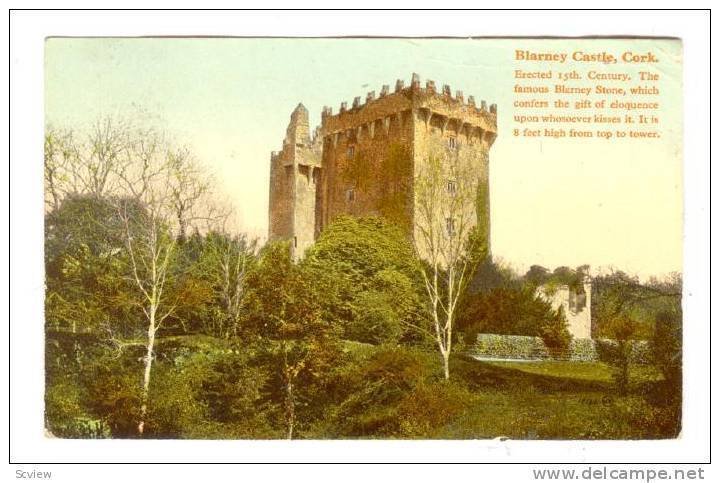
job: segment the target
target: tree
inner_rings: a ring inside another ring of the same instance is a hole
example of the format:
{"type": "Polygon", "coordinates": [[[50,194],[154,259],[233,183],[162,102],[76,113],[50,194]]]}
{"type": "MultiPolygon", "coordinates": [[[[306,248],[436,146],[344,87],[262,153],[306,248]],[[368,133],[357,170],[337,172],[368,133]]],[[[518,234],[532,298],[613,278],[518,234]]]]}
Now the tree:
{"type": "Polygon", "coordinates": [[[316,283],[322,283],[326,288],[321,301],[326,318],[338,321],[344,329],[346,338],[363,342],[378,343],[398,340],[409,328],[419,326],[422,309],[420,301],[422,282],[419,277],[419,266],[414,254],[412,245],[401,228],[380,217],[365,217],[361,218],[340,216],[324,229],[318,240],[308,251],[302,263],[316,274],[316,283]]]}
{"type": "MultiPolygon", "coordinates": [[[[178,309],[185,303],[193,303],[191,285],[186,283],[187,267],[178,255],[178,242],[183,241],[186,231],[204,221],[217,221],[220,214],[208,198],[211,179],[205,175],[188,149],[175,147],[158,131],[122,120],[107,117],[97,121],[85,134],[48,128],[45,139],[45,174],[48,211],[46,229],[46,263],[48,270],[48,287],[46,300],[49,324],[75,332],[80,321],[82,328],[104,333],[103,343],[115,348],[117,359],[128,347],[144,348],[142,384],[138,392],[137,433],[142,436],[147,416],[157,333],[170,319],[182,323],[178,309]],[[145,334],[138,339],[138,330],[145,334]]],[[[230,295],[232,309],[240,303],[230,295]]]]}
{"type": "Polygon", "coordinates": [[[331,372],[338,354],[336,327],[322,317],[322,310],[319,302],[322,292],[316,284],[317,279],[305,266],[296,264],[292,261],[289,244],[284,241],[267,244],[263,249],[257,265],[249,276],[246,303],[249,318],[253,323],[258,336],[263,339],[267,363],[276,368],[275,372],[280,391],[273,394],[282,401],[286,437],[291,440],[295,437],[298,424],[302,419],[298,409],[298,401],[312,397],[312,386],[331,372]]]}
{"type": "Polygon", "coordinates": [[[613,377],[617,386],[619,393],[624,396],[628,393],[630,382],[630,368],[632,360],[633,342],[638,330],[637,323],[629,317],[621,315],[614,317],[607,329],[614,341],[605,342],[601,343],[601,351],[604,352],[604,359],[611,364],[614,370],[613,377]]]}
{"type": "Polygon", "coordinates": [[[525,281],[535,286],[538,286],[546,283],[550,275],[548,269],[542,266],[538,265],[532,265],[526,273],[524,277],[525,281]]]}
{"type": "Polygon", "coordinates": [[[450,379],[449,362],[453,341],[453,330],[457,314],[458,304],[478,263],[487,256],[485,235],[476,229],[479,192],[479,180],[473,159],[461,149],[448,149],[443,153],[438,151],[432,152],[425,161],[418,166],[415,178],[416,229],[414,235],[414,245],[417,256],[424,261],[422,271],[434,336],[442,358],[445,378],[450,379]]]}
{"type": "Polygon", "coordinates": [[[247,286],[246,280],[256,261],[257,253],[257,239],[250,239],[245,235],[233,235],[220,231],[211,231],[201,238],[198,259],[194,261],[191,268],[192,274],[196,279],[206,284],[211,293],[210,303],[213,313],[205,316],[204,329],[206,333],[225,338],[239,335],[242,318],[243,301],[247,286]]]}
{"type": "MultiPolygon", "coordinates": [[[[195,201],[198,192],[189,176],[180,183],[177,176],[178,161],[172,146],[163,143],[162,139],[151,130],[140,130],[130,144],[134,155],[117,173],[119,188],[131,196],[119,200],[116,206],[123,225],[123,239],[129,262],[129,276],[139,297],[137,302],[143,313],[146,325],[144,366],[138,427],[138,434],[142,436],[144,430],[157,333],[168,318],[174,315],[178,307],[183,301],[179,291],[181,274],[178,265],[177,243],[185,228],[181,222],[186,219],[178,216],[177,208],[179,204],[185,207],[192,206],[192,201],[183,202],[183,196],[195,201]],[[144,210],[130,209],[136,204],[140,204],[144,210]]],[[[122,134],[103,133],[102,138],[115,139],[124,139],[122,134]]],[[[197,177],[195,184],[203,185],[203,178],[197,177]]]]}
{"type": "Polygon", "coordinates": [[[672,273],[662,279],[652,278],[646,282],[641,282],[637,276],[633,276],[621,271],[612,271],[595,277],[593,281],[593,305],[592,310],[598,335],[611,337],[608,327],[613,326],[613,320],[619,316],[631,317],[637,324],[637,337],[643,339],[651,339],[655,331],[655,318],[661,312],[667,311],[682,319],[682,279],[680,274],[672,273]]]}
{"type": "Polygon", "coordinates": [[[131,276],[136,288],[141,294],[142,298],[140,303],[147,323],[146,354],[144,360],[144,371],[141,400],[141,406],[138,427],[138,433],[142,435],[144,429],[148,395],[150,385],[156,335],[162,324],[176,310],[179,299],[169,299],[174,274],[172,270],[175,260],[175,249],[176,239],[166,219],[162,216],[158,206],[152,207],[145,216],[136,217],[127,209],[127,205],[120,205],[119,210],[125,226],[125,238],[126,248],[131,264],[131,276]]]}
{"type": "Polygon", "coordinates": [[[680,393],[682,374],[682,318],[679,314],[666,310],[657,314],[655,321],[655,332],[651,344],[655,364],[659,368],[663,375],[666,382],[680,393]]]}
{"type": "MultiPolygon", "coordinates": [[[[73,333],[114,334],[130,335],[137,327],[137,316],[139,311],[132,294],[132,286],[126,276],[129,262],[124,249],[124,225],[116,209],[118,199],[97,198],[91,195],[68,194],[62,201],[58,209],[48,213],[45,218],[46,318],[48,330],[57,331],[69,331],[73,333]]],[[[129,209],[142,211],[142,207],[127,200],[129,209]]]]}
{"type": "Polygon", "coordinates": [[[52,211],[59,209],[61,201],[71,190],[69,181],[72,171],[72,167],[76,164],[77,154],[71,131],[60,130],[48,125],[45,132],[44,147],[44,172],[46,208],[52,211]]]}

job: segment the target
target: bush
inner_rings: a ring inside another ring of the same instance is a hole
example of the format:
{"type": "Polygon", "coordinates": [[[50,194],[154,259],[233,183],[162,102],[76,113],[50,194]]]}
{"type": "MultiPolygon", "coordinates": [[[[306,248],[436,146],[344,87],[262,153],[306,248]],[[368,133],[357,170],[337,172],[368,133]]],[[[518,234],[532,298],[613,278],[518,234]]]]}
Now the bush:
{"type": "Polygon", "coordinates": [[[359,293],[354,301],[353,308],[354,318],[346,324],[345,337],[351,340],[373,344],[396,343],[403,334],[404,330],[398,312],[391,296],[382,292],[373,290],[359,293]]]}
{"type": "Polygon", "coordinates": [[[451,382],[445,381],[438,381],[427,384],[419,384],[401,400],[397,408],[397,417],[399,421],[400,436],[410,438],[429,438],[436,437],[444,432],[446,426],[472,406],[474,399],[473,393],[451,382]]]}
{"type": "Polygon", "coordinates": [[[46,388],[45,403],[45,419],[47,428],[53,435],[63,438],[104,438],[110,435],[108,426],[100,419],[89,416],[82,405],[83,395],[76,381],[72,380],[60,380],[46,388]]]}
{"type": "Polygon", "coordinates": [[[388,437],[401,435],[400,422],[397,415],[397,406],[413,389],[416,385],[427,379],[433,370],[428,364],[427,358],[420,352],[410,349],[399,347],[382,346],[366,357],[347,364],[342,373],[343,399],[328,412],[325,424],[321,431],[328,437],[388,437]]]}
{"type": "Polygon", "coordinates": [[[177,439],[181,438],[204,420],[207,411],[204,403],[197,398],[198,380],[193,377],[189,377],[186,372],[167,364],[156,363],[153,372],[148,398],[148,410],[144,433],[145,438],[166,438],[177,439]]]}
{"type": "Polygon", "coordinates": [[[571,339],[563,313],[552,310],[550,304],[536,297],[532,287],[521,287],[501,286],[486,292],[477,293],[468,297],[463,304],[458,321],[458,330],[464,334],[466,340],[475,340],[479,333],[506,335],[541,336],[548,347],[563,350],[567,349],[571,339]]]}

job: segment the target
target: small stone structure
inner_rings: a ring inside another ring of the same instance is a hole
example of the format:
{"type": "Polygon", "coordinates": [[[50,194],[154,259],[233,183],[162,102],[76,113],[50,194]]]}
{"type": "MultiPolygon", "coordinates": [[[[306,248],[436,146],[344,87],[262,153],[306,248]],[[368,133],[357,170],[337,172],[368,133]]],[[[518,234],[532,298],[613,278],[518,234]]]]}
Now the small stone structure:
{"type": "MultiPolygon", "coordinates": [[[[476,224],[482,228],[485,240],[490,240],[489,179],[489,151],[497,135],[497,106],[482,101],[477,105],[473,96],[465,97],[460,90],[453,94],[448,84],[437,90],[434,80],[429,80],[422,87],[418,75],[413,73],[410,86],[398,79],[393,90],[387,84],[377,93],[371,90],[364,98],[356,97],[350,106],[344,101],[335,115],[330,107],[324,107],[321,114],[321,125],[312,136],[305,107],[301,103],[292,113],[282,150],[271,155],[269,214],[269,240],[290,239],[294,258],[300,258],[325,227],[340,215],[368,216],[375,215],[382,216],[401,227],[412,237],[417,229],[414,222],[417,210],[413,193],[415,175],[440,146],[445,156],[456,155],[472,160],[477,172],[476,224]]],[[[447,179],[448,192],[457,180],[447,179]]]]}
{"type": "Polygon", "coordinates": [[[592,325],[591,304],[592,282],[588,277],[580,286],[576,288],[565,285],[546,284],[538,287],[535,295],[550,303],[554,310],[562,309],[568,324],[568,330],[574,339],[592,339],[592,325]]]}

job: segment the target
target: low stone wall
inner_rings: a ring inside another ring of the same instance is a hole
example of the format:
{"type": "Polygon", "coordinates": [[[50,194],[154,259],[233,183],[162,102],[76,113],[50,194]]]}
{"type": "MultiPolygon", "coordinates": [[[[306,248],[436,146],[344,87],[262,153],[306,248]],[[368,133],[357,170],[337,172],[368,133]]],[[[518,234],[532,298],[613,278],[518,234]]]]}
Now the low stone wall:
{"type": "MultiPolygon", "coordinates": [[[[603,351],[617,345],[616,341],[605,339],[600,340],[586,339],[572,339],[568,350],[558,350],[547,347],[541,337],[511,335],[479,334],[475,343],[468,351],[469,355],[480,360],[517,360],[521,361],[546,360],[597,361],[603,359],[603,351]]],[[[649,363],[651,359],[650,348],[647,341],[632,341],[632,347],[631,360],[636,363],[649,363]]]]}

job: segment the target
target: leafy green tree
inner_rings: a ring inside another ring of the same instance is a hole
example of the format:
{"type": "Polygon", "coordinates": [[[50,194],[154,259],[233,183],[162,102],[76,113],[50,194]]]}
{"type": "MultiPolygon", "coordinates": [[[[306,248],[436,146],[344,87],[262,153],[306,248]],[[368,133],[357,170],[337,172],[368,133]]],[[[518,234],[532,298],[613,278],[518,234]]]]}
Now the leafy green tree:
{"type": "Polygon", "coordinates": [[[190,265],[187,290],[199,294],[197,303],[185,305],[190,313],[185,316],[194,324],[193,329],[218,337],[227,338],[239,335],[241,328],[243,301],[246,289],[246,278],[256,261],[257,241],[248,239],[246,235],[234,235],[218,231],[211,231],[203,237],[196,235],[190,237],[188,244],[192,245],[197,243],[196,254],[190,265]]]}
{"type": "Polygon", "coordinates": [[[667,383],[678,389],[678,394],[681,386],[682,374],[682,318],[680,314],[669,311],[662,311],[657,314],[655,321],[655,331],[654,336],[651,342],[655,365],[660,369],[667,383]]]}
{"type": "Polygon", "coordinates": [[[535,286],[541,285],[547,282],[550,276],[549,270],[543,266],[537,265],[532,265],[525,275],[524,278],[527,282],[535,286]]]}
{"type": "Polygon", "coordinates": [[[422,313],[420,294],[419,265],[414,256],[412,247],[405,234],[400,228],[378,217],[355,218],[342,216],[336,219],[323,232],[313,247],[309,249],[302,263],[304,267],[313,272],[317,282],[326,288],[321,301],[326,318],[337,321],[343,328],[348,339],[372,343],[395,342],[406,334],[410,327],[419,326],[422,313]]]}
{"type": "Polygon", "coordinates": [[[492,259],[491,257],[486,257],[480,261],[467,290],[468,296],[481,292],[486,292],[499,287],[518,287],[522,284],[522,280],[512,268],[492,259]]]}
{"type": "Polygon", "coordinates": [[[121,222],[111,200],[85,195],[68,195],[57,209],[47,214],[45,226],[46,306],[46,322],[52,330],[90,331],[120,330],[136,311],[128,297],[129,285],[122,276],[128,261],[122,252],[121,222]]]}
{"type": "Polygon", "coordinates": [[[637,326],[636,338],[651,340],[655,331],[655,319],[660,312],[669,312],[682,319],[682,279],[679,273],[670,274],[663,279],[652,278],[644,283],[637,277],[618,270],[607,273],[593,278],[592,310],[597,335],[601,337],[613,337],[610,333],[616,317],[620,316],[633,318],[637,326]]]}
{"type": "Polygon", "coordinates": [[[651,344],[654,363],[662,373],[664,380],[657,384],[660,399],[671,408],[672,416],[670,420],[672,425],[671,430],[673,434],[678,434],[682,424],[682,383],[683,379],[682,368],[682,314],[678,311],[667,310],[657,313],[655,323],[655,332],[651,344]]]}
{"type": "Polygon", "coordinates": [[[257,265],[248,276],[248,290],[245,301],[248,319],[261,341],[265,356],[259,358],[258,362],[272,368],[274,376],[269,383],[271,401],[280,402],[286,437],[290,439],[295,438],[297,428],[307,423],[309,402],[318,395],[314,389],[333,372],[339,352],[336,326],[324,318],[320,300],[323,295],[315,279],[304,266],[295,264],[291,259],[289,243],[277,242],[266,245],[261,252],[257,265]]]}

